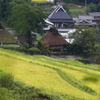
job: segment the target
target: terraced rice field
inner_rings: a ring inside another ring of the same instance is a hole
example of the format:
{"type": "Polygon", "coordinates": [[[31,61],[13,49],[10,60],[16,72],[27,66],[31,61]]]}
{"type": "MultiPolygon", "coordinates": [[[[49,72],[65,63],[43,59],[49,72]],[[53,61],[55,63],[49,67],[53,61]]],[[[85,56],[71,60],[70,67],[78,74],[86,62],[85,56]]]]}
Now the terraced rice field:
{"type": "Polygon", "coordinates": [[[66,100],[73,100],[71,99],[67,99],[69,96],[69,98],[74,97],[78,99],[72,99],[75,100],[100,100],[100,65],[94,65],[86,64],[88,65],[82,64],[82,63],[72,59],[55,59],[48,57],[39,55],[35,55],[33,56],[27,55],[13,51],[8,50],[0,49],[0,70],[2,70],[6,72],[11,73],[14,75],[15,79],[17,79],[27,84],[34,86],[38,88],[43,88],[46,92],[51,93],[58,93],[64,97],[65,99],[66,100]]]}

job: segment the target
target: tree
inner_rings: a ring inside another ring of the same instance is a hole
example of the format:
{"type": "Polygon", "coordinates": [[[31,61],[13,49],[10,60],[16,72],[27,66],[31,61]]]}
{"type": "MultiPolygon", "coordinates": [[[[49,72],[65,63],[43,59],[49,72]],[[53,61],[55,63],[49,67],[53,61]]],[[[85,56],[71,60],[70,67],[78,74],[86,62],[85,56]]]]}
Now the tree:
{"type": "Polygon", "coordinates": [[[6,22],[8,17],[11,13],[11,11],[12,7],[13,7],[18,4],[21,4],[26,3],[31,4],[31,0],[0,0],[0,20],[7,24],[6,22]]]}
{"type": "Polygon", "coordinates": [[[81,54],[87,56],[92,56],[94,51],[93,52],[94,48],[94,47],[96,43],[96,37],[97,39],[96,30],[95,29],[90,27],[84,26],[81,26],[77,27],[77,28],[76,32],[75,32],[71,34],[70,35],[69,37],[74,39],[73,45],[74,44],[76,45],[74,45],[76,50],[76,48],[77,48],[79,52],[79,54],[81,54]]]}
{"type": "Polygon", "coordinates": [[[41,49],[42,54],[49,54],[49,46],[46,42],[40,41],[38,41],[38,43],[37,47],[40,51],[41,49]]]}
{"type": "Polygon", "coordinates": [[[22,4],[27,3],[29,2],[25,0],[11,0],[9,3],[8,7],[7,8],[6,15],[7,19],[11,14],[12,11],[11,11],[14,6],[18,4],[22,4]]]}
{"type": "Polygon", "coordinates": [[[17,5],[13,7],[11,16],[9,16],[9,18],[8,23],[13,27],[21,34],[26,36],[28,40],[29,45],[31,46],[32,44],[32,40],[31,35],[32,31],[35,32],[41,33],[42,32],[42,28],[46,25],[45,24],[44,20],[46,17],[42,11],[40,7],[36,6],[32,6],[28,4],[17,4],[17,5]]]}
{"type": "Polygon", "coordinates": [[[7,15],[7,9],[9,5],[9,2],[11,2],[11,0],[0,0],[0,19],[5,19],[7,15]]]}
{"type": "Polygon", "coordinates": [[[90,12],[96,12],[97,10],[96,5],[92,3],[89,5],[90,12]]]}
{"type": "Polygon", "coordinates": [[[54,4],[56,5],[57,4],[57,0],[54,0],[54,4]]]}
{"type": "Polygon", "coordinates": [[[97,12],[100,12],[100,4],[98,4],[97,7],[97,12]]]}

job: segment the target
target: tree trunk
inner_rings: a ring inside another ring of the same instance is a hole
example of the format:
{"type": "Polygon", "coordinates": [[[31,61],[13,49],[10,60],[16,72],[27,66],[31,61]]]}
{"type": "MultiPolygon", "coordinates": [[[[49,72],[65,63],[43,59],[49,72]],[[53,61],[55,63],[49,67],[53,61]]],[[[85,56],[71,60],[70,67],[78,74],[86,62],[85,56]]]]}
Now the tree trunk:
{"type": "Polygon", "coordinates": [[[32,46],[32,42],[31,31],[27,31],[27,36],[26,34],[27,42],[31,48],[32,46]]]}

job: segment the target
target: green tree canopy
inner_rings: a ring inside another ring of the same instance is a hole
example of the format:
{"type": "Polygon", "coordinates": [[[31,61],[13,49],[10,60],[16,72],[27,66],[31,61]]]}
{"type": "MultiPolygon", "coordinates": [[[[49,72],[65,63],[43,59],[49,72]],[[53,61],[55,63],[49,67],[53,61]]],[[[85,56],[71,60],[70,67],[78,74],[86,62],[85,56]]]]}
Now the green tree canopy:
{"type": "Polygon", "coordinates": [[[81,26],[77,27],[77,28],[76,32],[75,32],[71,34],[70,35],[69,37],[74,39],[73,45],[74,44],[75,44],[77,49],[79,49],[79,53],[81,54],[85,54],[89,56],[92,55],[94,47],[96,43],[96,37],[97,39],[96,30],[93,28],[84,26],[81,26]]]}
{"type": "Polygon", "coordinates": [[[100,4],[98,4],[97,7],[97,12],[100,12],[100,4]]]}
{"type": "Polygon", "coordinates": [[[11,0],[0,0],[0,18],[1,20],[5,18],[6,18],[7,14],[7,9],[9,5],[9,2],[11,2],[11,0]]]}
{"type": "Polygon", "coordinates": [[[8,24],[9,24],[16,29],[19,33],[27,36],[28,42],[31,46],[32,41],[31,38],[31,32],[33,32],[31,31],[40,33],[42,32],[42,28],[46,25],[45,24],[44,20],[46,17],[42,11],[40,7],[36,6],[32,6],[28,4],[18,4],[14,6],[12,10],[12,13],[9,17],[8,24]]]}
{"type": "MultiPolygon", "coordinates": [[[[20,4],[25,4],[23,3],[31,4],[31,0],[0,0],[0,21],[1,21],[7,25],[8,16],[11,15],[11,10],[15,5],[20,4]]],[[[9,26],[9,25],[8,24],[8,26],[9,26]]]]}

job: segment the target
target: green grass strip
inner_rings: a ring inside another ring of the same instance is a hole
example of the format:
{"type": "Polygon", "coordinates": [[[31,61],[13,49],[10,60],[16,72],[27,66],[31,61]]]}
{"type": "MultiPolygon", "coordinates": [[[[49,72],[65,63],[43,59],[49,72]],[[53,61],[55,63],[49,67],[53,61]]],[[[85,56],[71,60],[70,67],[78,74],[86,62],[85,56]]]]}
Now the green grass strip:
{"type": "Polygon", "coordinates": [[[83,84],[77,80],[67,73],[58,69],[55,69],[61,77],[63,79],[70,84],[79,89],[83,91],[96,96],[100,96],[99,94],[94,91],[94,90],[87,86],[83,84]]]}

